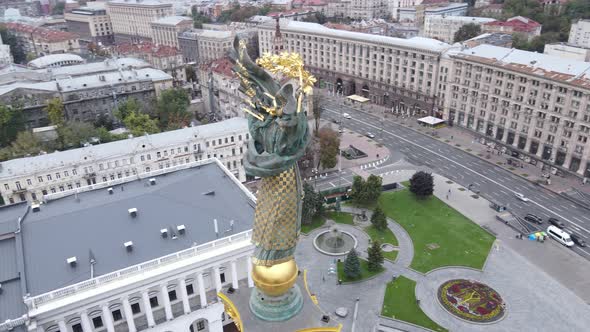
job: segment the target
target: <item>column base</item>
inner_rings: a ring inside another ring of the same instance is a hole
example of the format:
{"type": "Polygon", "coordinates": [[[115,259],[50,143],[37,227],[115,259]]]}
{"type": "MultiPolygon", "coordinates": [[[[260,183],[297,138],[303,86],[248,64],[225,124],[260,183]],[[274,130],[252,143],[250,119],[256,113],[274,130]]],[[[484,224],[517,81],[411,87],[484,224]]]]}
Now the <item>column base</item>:
{"type": "Polygon", "coordinates": [[[280,321],[286,321],[299,313],[303,306],[303,300],[299,286],[295,284],[284,294],[277,296],[269,296],[263,293],[257,288],[253,289],[250,297],[249,306],[252,313],[257,317],[262,320],[275,322],[280,321]]]}

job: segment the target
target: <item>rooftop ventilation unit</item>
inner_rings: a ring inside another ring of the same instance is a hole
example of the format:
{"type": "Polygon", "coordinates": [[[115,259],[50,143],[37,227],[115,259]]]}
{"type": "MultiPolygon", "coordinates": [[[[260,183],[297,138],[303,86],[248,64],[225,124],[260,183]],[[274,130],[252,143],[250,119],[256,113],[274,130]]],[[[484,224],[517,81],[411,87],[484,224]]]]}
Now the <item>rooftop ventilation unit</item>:
{"type": "Polygon", "coordinates": [[[150,178],[149,181],[150,185],[156,185],[156,179],[154,178],[150,178]]]}
{"type": "Polygon", "coordinates": [[[129,252],[133,250],[133,242],[131,241],[127,241],[129,242],[125,242],[124,245],[127,251],[129,252]]]}
{"type": "Polygon", "coordinates": [[[40,210],[40,204],[38,203],[34,203],[31,205],[32,211],[33,212],[39,212],[40,210]]]}
{"type": "Polygon", "coordinates": [[[184,224],[180,225],[178,225],[177,228],[178,233],[182,235],[183,234],[185,234],[186,230],[186,228],[184,224]]]}
{"type": "Polygon", "coordinates": [[[0,284],[0,293],[1,295],[3,291],[2,288],[2,284],[0,284]]]}
{"type": "Polygon", "coordinates": [[[215,195],[215,191],[211,191],[204,193],[204,195],[213,196],[215,195]]]}
{"type": "Polygon", "coordinates": [[[127,210],[129,211],[128,212],[131,217],[136,217],[138,212],[137,208],[131,208],[127,210]]]}
{"type": "Polygon", "coordinates": [[[72,267],[75,267],[77,264],[77,260],[76,256],[72,256],[74,257],[67,258],[66,262],[72,267]]]}
{"type": "Polygon", "coordinates": [[[110,196],[111,195],[113,194],[113,188],[111,187],[110,186],[107,190],[110,196]]]}
{"type": "Polygon", "coordinates": [[[164,228],[160,230],[161,235],[163,238],[167,238],[168,234],[168,230],[165,228],[164,228]]]}

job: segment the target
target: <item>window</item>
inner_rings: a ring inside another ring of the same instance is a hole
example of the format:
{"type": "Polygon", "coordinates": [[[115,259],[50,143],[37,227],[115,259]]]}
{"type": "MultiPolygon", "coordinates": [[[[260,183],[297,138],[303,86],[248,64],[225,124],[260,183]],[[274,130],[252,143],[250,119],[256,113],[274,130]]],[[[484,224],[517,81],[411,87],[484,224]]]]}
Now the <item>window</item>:
{"type": "Polygon", "coordinates": [[[135,303],[131,304],[131,309],[133,314],[137,314],[141,312],[140,304],[138,303],[135,303]]]}
{"type": "Polygon", "coordinates": [[[121,309],[117,309],[117,310],[112,311],[113,320],[116,322],[117,321],[122,320],[122,314],[120,310],[121,309]]]}
{"type": "Polygon", "coordinates": [[[80,323],[78,323],[73,325],[72,326],[72,332],[83,332],[83,331],[82,327],[80,323]]]}
{"type": "Polygon", "coordinates": [[[32,185],[32,183],[31,179],[27,179],[27,181],[26,179],[27,185],[32,185]]]}
{"type": "Polygon", "coordinates": [[[55,175],[56,179],[60,179],[61,178],[60,173],[55,173],[55,175]]]}
{"type": "Polygon", "coordinates": [[[103,322],[101,317],[100,316],[92,318],[92,321],[95,328],[99,328],[103,326],[103,322]]]}
{"type": "Polygon", "coordinates": [[[194,289],[192,284],[190,284],[186,286],[186,290],[188,295],[190,295],[194,294],[194,289]]]}
{"type": "Polygon", "coordinates": [[[75,169],[73,169],[72,172],[73,175],[77,175],[77,170],[75,169]]]}
{"type": "Polygon", "coordinates": [[[197,331],[201,331],[205,329],[205,321],[203,320],[199,320],[197,323],[197,331]]]}
{"type": "Polygon", "coordinates": [[[150,298],[150,307],[153,308],[158,307],[158,298],[155,296],[150,298]]]}
{"type": "Polygon", "coordinates": [[[41,182],[39,183],[43,182],[43,177],[42,176],[38,176],[38,182],[41,182]]]}
{"type": "Polygon", "coordinates": [[[174,301],[177,300],[177,295],[175,290],[172,290],[168,292],[169,299],[170,301],[174,301]]]}
{"type": "Polygon", "coordinates": [[[9,190],[9,185],[8,184],[4,184],[5,190],[9,190]]]}
{"type": "Polygon", "coordinates": [[[157,153],[157,158],[160,158],[161,156],[161,152],[157,152],[156,155],[157,153]]]}
{"type": "Polygon", "coordinates": [[[49,174],[46,176],[48,181],[52,180],[52,178],[50,174],[49,174]]]}

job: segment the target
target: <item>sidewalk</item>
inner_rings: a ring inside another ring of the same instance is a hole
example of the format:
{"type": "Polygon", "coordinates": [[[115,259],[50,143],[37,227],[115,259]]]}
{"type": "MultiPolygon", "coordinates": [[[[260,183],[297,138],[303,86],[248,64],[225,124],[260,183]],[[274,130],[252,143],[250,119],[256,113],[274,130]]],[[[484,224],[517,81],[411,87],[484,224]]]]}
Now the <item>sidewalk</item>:
{"type": "MultiPolygon", "coordinates": [[[[419,126],[416,122],[417,117],[404,118],[404,117],[391,114],[391,109],[379,105],[369,104],[361,108],[355,108],[359,111],[365,112],[380,117],[385,113],[385,119],[392,122],[422,133],[443,142],[474,155],[495,165],[503,168],[513,173],[534,183],[540,181],[541,186],[558,194],[569,190],[573,188],[590,195],[590,184],[584,185],[581,179],[570,174],[565,174],[561,176],[551,175],[551,184],[547,185],[543,176],[549,171],[542,171],[540,165],[543,164],[538,162],[536,166],[525,162],[523,168],[516,168],[507,164],[507,160],[511,157],[494,149],[491,149],[479,140],[480,136],[459,127],[446,127],[438,129],[432,129],[419,126]]],[[[342,99],[325,94],[325,91],[321,91],[328,100],[338,102],[342,99]]]]}

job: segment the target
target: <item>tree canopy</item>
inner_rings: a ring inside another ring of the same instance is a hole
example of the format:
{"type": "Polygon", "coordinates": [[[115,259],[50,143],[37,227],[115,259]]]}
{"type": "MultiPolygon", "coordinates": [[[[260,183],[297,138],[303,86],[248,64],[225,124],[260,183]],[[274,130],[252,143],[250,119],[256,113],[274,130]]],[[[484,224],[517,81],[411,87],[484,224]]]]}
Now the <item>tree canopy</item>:
{"type": "Polygon", "coordinates": [[[379,271],[382,267],[383,261],[384,263],[384,258],[380,243],[379,241],[373,241],[372,245],[368,248],[367,253],[368,251],[368,270],[371,271],[379,271]]]}
{"type": "Polygon", "coordinates": [[[356,252],[354,248],[350,250],[350,251],[346,257],[345,261],[344,262],[344,273],[348,279],[355,279],[360,277],[361,273],[360,266],[360,261],[356,252]]]}
{"type": "Polygon", "coordinates": [[[151,134],[160,132],[156,120],[150,118],[148,114],[134,111],[128,114],[123,121],[126,128],[135,136],[141,136],[145,134],[151,134]]]}
{"type": "Polygon", "coordinates": [[[191,118],[191,114],[187,111],[190,101],[188,94],[185,90],[178,88],[173,89],[169,89],[162,92],[156,103],[156,111],[158,115],[160,128],[163,130],[167,130],[178,129],[183,127],[189,125],[191,118]]]}
{"type": "Polygon", "coordinates": [[[45,110],[46,110],[50,123],[55,126],[62,126],[64,123],[64,107],[61,99],[56,97],[49,100],[45,110]]]}
{"type": "Polygon", "coordinates": [[[355,204],[369,204],[377,201],[382,191],[382,179],[378,176],[370,174],[366,181],[360,176],[354,176],[351,191],[351,198],[355,204]]]}
{"type": "Polygon", "coordinates": [[[329,128],[323,128],[319,131],[320,155],[320,163],[322,167],[326,169],[335,167],[338,161],[337,158],[339,151],[340,139],[337,133],[333,130],[329,128]]]}
{"type": "Polygon", "coordinates": [[[387,227],[387,221],[386,216],[381,207],[377,206],[374,210],[370,220],[372,225],[378,230],[380,231],[384,231],[387,227]]]}
{"type": "Polygon", "coordinates": [[[9,145],[17,136],[18,132],[24,130],[25,124],[25,118],[24,113],[21,107],[16,105],[8,105],[0,104],[0,147],[5,147],[9,145]]]}
{"type": "Polygon", "coordinates": [[[469,23],[464,25],[455,32],[454,37],[454,42],[462,42],[466,40],[468,40],[477,36],[481,34],[481,27],[478,25],[473,23],[469,23]]]}
{"type": "Polygon", "coordinates": [[[124,120],[129,114],[134,113],[138,113],[142,111],[142,108],[137,99],[133,98],[129,98],[123,102],[119,103],[117,108],[113,113],[116,119],[117,119],[121,122],[125,121],[124,120]]]}
{"type": "Polygon", "coordinates": [[[432,174],[421,171],[414,174],[410,179],[410,191],[420,198],[424,198],[433,194],[434,189],[434,185],[433,178],[432,174]]]}

